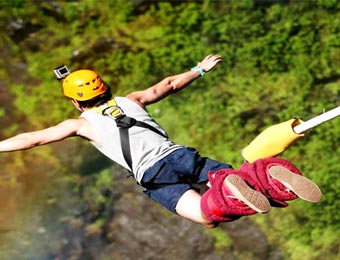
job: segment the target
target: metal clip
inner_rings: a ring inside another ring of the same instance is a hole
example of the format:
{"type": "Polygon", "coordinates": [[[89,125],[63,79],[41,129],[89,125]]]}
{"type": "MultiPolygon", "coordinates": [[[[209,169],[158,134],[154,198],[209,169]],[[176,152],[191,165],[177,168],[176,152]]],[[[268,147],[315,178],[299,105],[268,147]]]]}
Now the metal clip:
{"type": "Polygon", "coordinates": [[[125,115],[122,109],[118,106],[110,106],[108,107],[104,109],[103,108],[102,114],[105,115],[106,115],[115,120],[116,120],[124,116],[125,116],[125,115]]]}

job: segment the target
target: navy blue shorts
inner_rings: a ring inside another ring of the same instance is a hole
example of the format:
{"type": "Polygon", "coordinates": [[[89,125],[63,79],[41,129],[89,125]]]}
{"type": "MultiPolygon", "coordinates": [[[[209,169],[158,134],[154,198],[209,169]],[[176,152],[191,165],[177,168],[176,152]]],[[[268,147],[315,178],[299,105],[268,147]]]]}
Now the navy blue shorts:
{"type": "Polygon", "coordinates": [[[187,191],[193,188],[193,184],[202,184],[208,182],[208,172],[228,168],[233,168],[230,165],[210,159],[205,157],[201,157],[197,151],[193,148],[187,147],[183,147],[171,153],[167,156],[156,163],[146,171],[141,181],[141,184],[145,189],[144,193],[155,201],[159,203],[172,212],[176,213],[175,209],[178,202],[182,195],[187,191]]]}

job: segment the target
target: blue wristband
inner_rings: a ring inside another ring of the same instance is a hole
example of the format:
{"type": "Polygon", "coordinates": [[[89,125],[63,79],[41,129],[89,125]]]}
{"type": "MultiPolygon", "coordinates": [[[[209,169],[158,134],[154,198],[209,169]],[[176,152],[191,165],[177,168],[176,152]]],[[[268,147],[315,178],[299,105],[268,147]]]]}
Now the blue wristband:
{"type": "Polygon", "coordinates": [[[206,73],[203,68],[200,67],[200,66],[196,66],[194,67],[190,70],[199,71],[201,76],[202,76],[206,73]]]}

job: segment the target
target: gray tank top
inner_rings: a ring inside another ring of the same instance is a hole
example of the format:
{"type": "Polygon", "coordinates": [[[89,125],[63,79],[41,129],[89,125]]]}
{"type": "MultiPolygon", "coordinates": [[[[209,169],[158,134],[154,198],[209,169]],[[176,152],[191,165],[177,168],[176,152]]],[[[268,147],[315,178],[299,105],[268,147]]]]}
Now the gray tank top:
{"type": "MultiPolygon", "coordinates": [[[[134,176],[139,184],[145,171],[167,155],[182,146],[174,144],[172,141],[148,129],[141,127],[134,126],[129,129],[130,146],[132,162],[132,169],[134,176]]],[[[109,158],[127,169],[129,169],[122,152],[119,130],[114,119],[107,116],[104,116],[93,110],[86,110],[79,116],[87,119],[93,127],[96,133],[101,139],[97,142],[91,142],[98,150],[109,158]]],[[[115,97],[116,102],[126,115],[153,126],[161,132],[166,134],[164,130],[154,121],[146,110],[131,100],[125,97],[115,97]]]]}

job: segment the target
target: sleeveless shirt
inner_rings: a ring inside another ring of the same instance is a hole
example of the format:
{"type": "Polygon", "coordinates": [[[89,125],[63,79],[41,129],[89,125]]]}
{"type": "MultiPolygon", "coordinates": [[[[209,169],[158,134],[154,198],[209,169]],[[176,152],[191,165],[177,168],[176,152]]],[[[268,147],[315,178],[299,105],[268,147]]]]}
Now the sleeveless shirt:
{"type": "MultiPolygon", "coordinates": [[[[177,149],[178,149],[184,146],[177,145],[170,140],[146,128],[136,126],[132,126],[129,130],[130,147],[132,162],[132,171],[137,182],[140,183],[143,177],[144,172],[158,161],[177,149]]],[[[119,129],[116,125],[115,120],[107,116],[104,116],[93,110],[90,109],[83,112],[80,116],[88,120],[99,138],[98,142],[91,142],[99,151],[112,160],[125,168],[130,170],[124,158],[121,145],[119,129]]],[[[146,110],[131,100],[125,97],[115,97],[116,102],[126,115],[153,126],[161,132],[166,134],[165,130],[161,128],[159,124],[157,124],[146,110]]],[[[106,105],[102,105],[104,109],[106,105]]]]}

